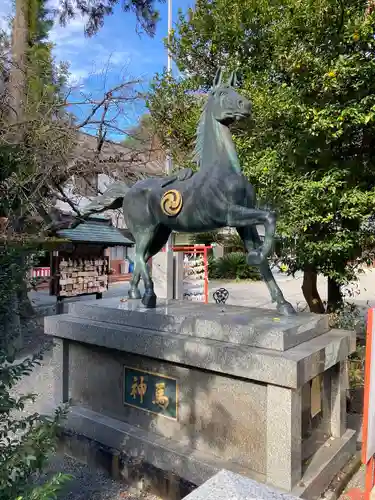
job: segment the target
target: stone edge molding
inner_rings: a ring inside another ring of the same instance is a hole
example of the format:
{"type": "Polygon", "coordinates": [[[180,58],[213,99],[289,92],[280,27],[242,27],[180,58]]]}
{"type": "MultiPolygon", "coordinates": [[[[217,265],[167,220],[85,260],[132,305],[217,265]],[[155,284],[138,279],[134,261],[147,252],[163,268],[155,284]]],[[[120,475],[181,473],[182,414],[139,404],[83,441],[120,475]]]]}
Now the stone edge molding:
{"type": "Polygon", "coordinates": [[[44,318],[45,334],[74,341],[117,350],[177,363],[260,382],[278,385],[280,381],[280,373],[283,373],[283,386],[296,389],[300,388],[303,384],[346,358],[355,348],[355,333],[347,330],[332,330],[284,352],[188,336],[94,321],[65,314],[44,318]]]}

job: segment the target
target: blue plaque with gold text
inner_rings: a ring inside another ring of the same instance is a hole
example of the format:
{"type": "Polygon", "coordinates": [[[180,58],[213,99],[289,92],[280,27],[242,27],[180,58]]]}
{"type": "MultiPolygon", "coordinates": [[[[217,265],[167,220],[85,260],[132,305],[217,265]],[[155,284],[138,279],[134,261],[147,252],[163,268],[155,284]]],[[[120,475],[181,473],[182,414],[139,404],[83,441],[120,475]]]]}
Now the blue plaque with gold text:
{"type": "Polygon", "coordinates": [[[136,369],[124,366],[124,404],[152,413],[164,416],[172,419],[177,420],[178,416],[177,406],[178,402],[178,389],[177,380],[164,375],[136,369]]]}

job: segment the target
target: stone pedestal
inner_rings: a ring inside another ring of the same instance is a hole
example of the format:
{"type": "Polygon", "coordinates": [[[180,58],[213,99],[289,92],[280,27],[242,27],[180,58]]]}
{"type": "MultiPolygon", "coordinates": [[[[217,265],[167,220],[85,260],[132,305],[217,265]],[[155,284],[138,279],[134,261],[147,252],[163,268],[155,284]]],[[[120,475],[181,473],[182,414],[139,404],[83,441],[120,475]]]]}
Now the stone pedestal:
{"type": "Polygon", "coordinates": [[[198,486],[218,471],[224,468],[308,499],[320,494],[355,451],[355,432],[347,429],[345,405],[347,381],[346,358],[355,348],[355,334],[345,330],[329,330],[327,317],[306,314],[285,318],[270,310],[164,300],[153,310],[143,308],[138,300],[121,303],[118,299],[104,299],[98,304],[78,302],[70,304],[69,314],[45,318],[45,332],[57,339],[54,355],[56,368],[56,402],[72,400],[73,405],[67,424],[68,429],[115,450],[125,457],[142,457],[140,461],[198,486]]]}

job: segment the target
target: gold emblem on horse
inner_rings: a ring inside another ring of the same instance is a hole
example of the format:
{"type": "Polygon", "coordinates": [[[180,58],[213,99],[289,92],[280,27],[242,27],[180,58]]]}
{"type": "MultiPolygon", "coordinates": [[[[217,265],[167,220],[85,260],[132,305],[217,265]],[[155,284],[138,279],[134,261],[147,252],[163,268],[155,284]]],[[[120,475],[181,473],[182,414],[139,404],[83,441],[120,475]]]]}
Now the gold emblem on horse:
{"type": "Polygon", "coordinates": [[[180,213],[183,204],[182,200],[182,196],[180,192],[176,190],[169,190],[164,193],[161,200],[161,208],[164,214],[170,217],[176,216],[180,213]]]}

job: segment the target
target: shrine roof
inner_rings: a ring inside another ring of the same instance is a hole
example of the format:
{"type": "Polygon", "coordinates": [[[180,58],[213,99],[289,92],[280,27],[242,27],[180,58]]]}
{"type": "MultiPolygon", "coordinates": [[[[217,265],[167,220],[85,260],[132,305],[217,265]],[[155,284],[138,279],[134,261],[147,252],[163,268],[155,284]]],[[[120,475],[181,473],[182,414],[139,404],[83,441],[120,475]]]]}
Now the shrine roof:
{"type": "Polygon", "coordinates": [[[107,223],[99,222],[98,220],[94,221],[90,220],[80,224],[74,228],[64,229],[57,231],[57,236],[76,242],[88,243],[105,244],[109,246],[130,246],[134,245],[134,242],[127,238],[116,228],[107,223]]]}

